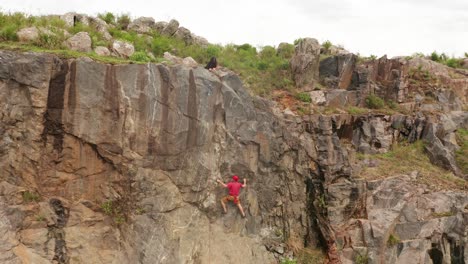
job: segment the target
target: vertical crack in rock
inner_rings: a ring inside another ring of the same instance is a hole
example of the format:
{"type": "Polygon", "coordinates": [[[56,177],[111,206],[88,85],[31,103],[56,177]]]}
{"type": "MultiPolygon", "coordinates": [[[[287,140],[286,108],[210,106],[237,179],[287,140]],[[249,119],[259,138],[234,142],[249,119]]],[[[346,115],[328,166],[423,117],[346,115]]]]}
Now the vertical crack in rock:
{"type": "Polygon", "coordinates": [[[64,107],[65,85],[67,75],[69,68],[67,63],[61,63],[60,69],[50,81],[49,88],[47,103],[47,110],[44,116],[44,128],[42,136],[44,143],[48,142],[47,141],[47,135],[52,135],[54,138],[53,147],[59,152],[61,152],[63,147],[63,133],[62,114],[64,107]]]}
{"type": "Polygon", "coordinates": [[[198,133],[197,122],[198,124],[198,109],[197,100],[198,102],[197,93],[197,88],[195,83],[195,79],[194,75],[193,70],[190,70],[189,83],[188,103],[187,108],[187,114],[189,118],[189,126],[187,134],[187,143],[186,141],[187,148],[195,147],[197,143],[198,133]]]}
{"type": "Polygon", "coordinates": [[[151,155],[155,153],[159,153],[162,155],[168,155],[168,145],[170,144],[169,139],[167,133],[170,128],[170,123],[169,125],[170,120],[168,120],[169,114],[169,101],[170,85],[171,87],[170,80],[170,73],[168,69],[161,65],[157,65],[160,73],[161,83],[161,102],[163,102],[161,105],[162,110],[161,119],[161,126],[159,138],[159,144],[156,143],[156,139],[151,136],[148,140],[149,144],[148,145],[148,153],[151,155]],[[154,148],[150,148],[151,145],[154,148]]]}
{"type": "Polygon", "coordinates": [[[105,80],[104,98],[110,103],[110,107],[109,111],[113,114],[112,115],[113,120],[119,120],[120,116],[119,106],[120,102],[119,89],[120,91],[118,82],[116,78],[116,71],[114,66],[112,65],[108,65],[106,69],[105,80]]]}
{"type": "Polygon", "coordinates": [[[63,229],[68,221],[69,213],[68,209],[63,206],[62,202],[58,199],[53,198],[48,202],[52,208],[57,216],[55,225],[49,226],[48,239],[54,239],[55,243],[54,254],[53,260],[60,264],[69,263],[69,258],[67,252],[66,242],[65,237],[65,232],[63,229]]]}

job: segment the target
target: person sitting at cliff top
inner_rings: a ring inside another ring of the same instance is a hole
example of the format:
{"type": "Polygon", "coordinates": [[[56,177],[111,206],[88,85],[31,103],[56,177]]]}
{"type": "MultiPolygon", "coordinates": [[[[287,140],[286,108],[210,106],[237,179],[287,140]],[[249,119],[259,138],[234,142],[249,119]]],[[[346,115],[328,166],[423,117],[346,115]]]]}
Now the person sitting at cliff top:
{"type": "Polygon", "coordinates": [[[216,57],[212,57],[208,63],[205,68],[206,69],[210,70],[210,71],[217,68],[218,64],[217,66],[217,62],[216,57]]]}
{"type": "Polygon", "coordinates": [[[236,174],[231,178],[234,180],[225,185],[221,180],[218,179],[217,182],[221,184],[224,188],[225,187],[229,189],[229,195],[226,196],[221,199],[221,203],[224,210],[224,213],[227,213],[226,203],[229,201],[233,201],[235,205],[236,204],[240,211],[243,217],[245,217],[245,214],[241,204],[239,198],[240,189],[246,187],[246,180],[244,177],[244,183],[242,184],[238,182],[239,178],[236,174]]]}

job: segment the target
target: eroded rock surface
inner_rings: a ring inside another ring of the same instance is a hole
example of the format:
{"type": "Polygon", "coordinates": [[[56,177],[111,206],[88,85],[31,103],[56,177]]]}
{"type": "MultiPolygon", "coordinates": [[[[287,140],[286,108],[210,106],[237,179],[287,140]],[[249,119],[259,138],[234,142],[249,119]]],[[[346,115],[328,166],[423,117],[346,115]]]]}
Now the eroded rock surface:
{"type": "Polygon", "coordinates": [[[371,263],[407,263],[410,258],[425,263],[442,255],[444,260],[467,261],[466,242],[466,192],[430,192],[413,181],[417,174],[376,181],[357,179],[349,160],[349,149],[343,142],[353,143],[355,148],[371,153],[385,152],[400,137],[412,140],[433,136],[434,148],[441,147],[445,157],[455,149],[453,134],[458,127],[466,127],[466,111],[453,111],[434,119],[424,116],[387,116],[315,115],[303,117],[285,116],[273,112],[271,101],[250,97],[235,74],[221,70],[212,72],[194,64],[109,65],[95,62],[88,58],[64,59],[45,54],[0,51],[0,217],[0,232],[5,238],[0,243],[0,262],[7,263],[273,263],[305,246],[324,248],[332,263],[351,263],[359,255],[367,255],[371,263]],[[217,177],[227,181],[233,173],[248,178],[248,186],[240,195],[247,217],[243,219],[233,205],[223,215],[219,201],[227,192],[216,184],[217,177]],[[390,246],[386,246],[391,234],[399,238],[390,246]]]}

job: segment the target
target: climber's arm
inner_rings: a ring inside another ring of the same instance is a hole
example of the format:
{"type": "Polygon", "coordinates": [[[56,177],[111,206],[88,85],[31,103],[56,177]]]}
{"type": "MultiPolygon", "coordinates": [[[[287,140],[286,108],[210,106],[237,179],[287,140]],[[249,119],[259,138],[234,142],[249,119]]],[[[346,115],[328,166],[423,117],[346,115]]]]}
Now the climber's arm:
{"type": "Polygon", "coordinates": [[[226,187],[228,186],[221,181],[222,180],[217,179],[216,181],[224,187],[226,187]]]}
{"type": "Polygon", "coordinates": [[[244,182],[242,186],[244,189],[246,186],[246,178],[244,178],[244,182]]]}

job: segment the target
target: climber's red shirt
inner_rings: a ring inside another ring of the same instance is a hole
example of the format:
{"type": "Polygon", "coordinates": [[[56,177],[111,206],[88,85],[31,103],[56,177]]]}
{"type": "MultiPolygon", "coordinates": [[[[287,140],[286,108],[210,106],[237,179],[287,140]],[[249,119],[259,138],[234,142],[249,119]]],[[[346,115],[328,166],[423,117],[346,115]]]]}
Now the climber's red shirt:
{"type": "Polygon", "coordinates": [[[229,195],[234,196],[238,196],[241,188],[242,188],[242,184],[238,182],[229,182],[227,185],[228,190],[229,188],[229,195]]]}

